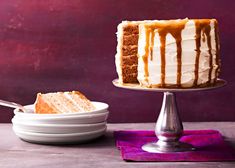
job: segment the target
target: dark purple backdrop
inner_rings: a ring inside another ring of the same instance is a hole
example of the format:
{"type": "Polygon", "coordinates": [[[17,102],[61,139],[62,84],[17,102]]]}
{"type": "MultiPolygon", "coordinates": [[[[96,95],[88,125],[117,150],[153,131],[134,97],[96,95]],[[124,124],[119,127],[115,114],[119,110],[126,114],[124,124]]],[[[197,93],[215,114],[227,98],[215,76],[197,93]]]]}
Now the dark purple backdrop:
{"type": "MultiPolygon", "coordinates": [[[[162,93],[139,92],[119,89],[114,87],[111,82],[117,75],[115,70],[114,57],[116,50],[116,26],[123,20],[164,19],[181,18],[216,18],[219,22],[221,45],[222,69],[221,77],[227,80],[229,84],[224,88],[212,91],[205,92],[183,93],[177,93],[178,100],[181,116],[184,121],[235,121],[235,42],[235,17],[234,13],[235,9],[235,0],[229,0],[110,0],[2,0],[0,3],[0,98],[25,104],[33,103],[37,92],[44,92],[74,90],[79,90],[86,94],[90,99],[100,101],[107,102],[110,106],[110,111],[109,122],[151,122],[156,120],[161,105],[162,97],[162,93]]],[[[11,109],[0,107],[0,122],[9,122],[13,115],[11,109]]]]}

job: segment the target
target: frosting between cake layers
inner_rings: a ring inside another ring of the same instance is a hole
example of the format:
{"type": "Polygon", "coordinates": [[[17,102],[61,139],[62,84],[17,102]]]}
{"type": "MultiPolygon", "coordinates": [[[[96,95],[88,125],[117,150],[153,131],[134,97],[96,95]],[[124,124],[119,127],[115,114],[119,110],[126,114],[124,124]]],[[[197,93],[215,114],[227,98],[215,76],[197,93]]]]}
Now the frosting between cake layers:
{"type": "Polygon", "coordinates": [[[173,27],[169,27],[169,32],[164,32],[164,26],[168,25],[169,21],[156,21],[139,25],[138,57],[138,80],[140,84],[149,87],[165,87],[169,86],[182,87],[191,87],[210,83],[214,82],[218,75],[219,64],[217,59],[219,46],[217,36],[216,30],[215,30],[217,22],[215,19],[201,20],[191,20],[185,19],[183,20],[175,20],[170,24],[173,26],[178,24],[182,27],[177,26],[178,32],[170,30],[173,27]],[[201,24],[200,31],[197,23],[201,24]],[[165,41],[165,45],[163,49],[163,41],[165,41]],[[165,35],[165,39],[164,39],[161,35],[165,35]],[[196,43],[200,40],[200,45],[196,43]],[[163,51],[165,55],[162,55],[163,51]],[[207,26],[206,22],[209,23],[207,26]]]}

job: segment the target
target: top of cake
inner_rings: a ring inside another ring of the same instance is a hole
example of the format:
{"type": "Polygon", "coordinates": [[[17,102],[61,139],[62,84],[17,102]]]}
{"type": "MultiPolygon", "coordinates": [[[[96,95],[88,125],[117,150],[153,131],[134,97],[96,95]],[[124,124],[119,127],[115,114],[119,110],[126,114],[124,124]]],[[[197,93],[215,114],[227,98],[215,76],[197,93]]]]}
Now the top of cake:
{"type": "Polygon", "coordinates": [[[198,87],[210,85],[215,83],[220,71],[219,45],[218,30],[218,24],[216,19],[189,19],[184,19],[170,20],[136,21],[138,22],[125,21],[119,24],[117,34],[118,38],[118,42],[116,58],[116,66],[119,77],[119,81],[122,83],[134,83],[129,79],[130,74],[135,74],[136,79],[142,86],[151,87],[174,87],[178,88],[187,87],[198,87]],[[134,35],[136,40],[133,42],[134,35]]]}
{"type": "Polygon", "coordinates": [[[73,91],[71,92],[60,92],[41,94],[43,93],[38,93],[37,96],[36,100],[34,104],[35,109],[35,113],[47,114],[66,113],[84,112],[88,112],[94,110],[95,110],[95,106],[81,93],[77,91],[73,91]]]}

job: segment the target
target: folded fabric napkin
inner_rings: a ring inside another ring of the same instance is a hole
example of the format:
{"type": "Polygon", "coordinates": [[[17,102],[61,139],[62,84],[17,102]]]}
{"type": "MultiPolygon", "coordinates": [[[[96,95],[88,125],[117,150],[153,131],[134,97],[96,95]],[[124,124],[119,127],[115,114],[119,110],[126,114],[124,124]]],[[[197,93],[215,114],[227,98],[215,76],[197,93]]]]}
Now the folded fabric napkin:
{"type": "Polygon", "coordinates": [[[183,135],[180,140],[181,142],[185,142],[192,145],[197,149],[194,151],[185,152],[165,153],[150,153],[146,152],[141,149],[142,145],[143,145],[149,142],[153,142],[157,141],[154,131],[115,131],[114,134],[115,139],[117,148],[121,151],[122,158],[127,161],[194,161],[192,162],[199,161],[235,161],[235,150],[224,141],[222,135],[218,131],[214,130],[190,130],[184,131],[183,135]]]}

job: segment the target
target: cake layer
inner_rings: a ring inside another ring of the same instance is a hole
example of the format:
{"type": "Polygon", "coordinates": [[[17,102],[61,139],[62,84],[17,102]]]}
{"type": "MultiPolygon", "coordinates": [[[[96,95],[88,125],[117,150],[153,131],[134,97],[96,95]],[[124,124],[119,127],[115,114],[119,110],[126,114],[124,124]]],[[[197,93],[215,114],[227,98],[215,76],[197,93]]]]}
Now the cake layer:
{"type": "Polygon", "coordinates": [[[132,35],[125,35],[123,38],[123,44],[124,46],[128,46],[132,45],[137,46],[136,44],[138,44],[138,36],[139,38],[138,34],[134,34],[132,35]]]}
{"type": "Polygon", "coordinates": [[[138,63],[138,58],[135,58],[138,56],[134,55],[128,55],[130,56],[123,57],[122,60],[123,66],[128,65],[128,66],[137,65],[138,63]]]}
{"type": "Polygon", "coordinates": [[[141,85],[149,87],[198,87],[212,84],[216,81],[220,67],[218,34],[217,21],[214,19],[204,19],[192,20],[184,19],[182,20],[154,21],[153,22],[143,23],[139,24],[139,30],[138,53],[139,57],[138,62],[138,80],[141,85]]]}

